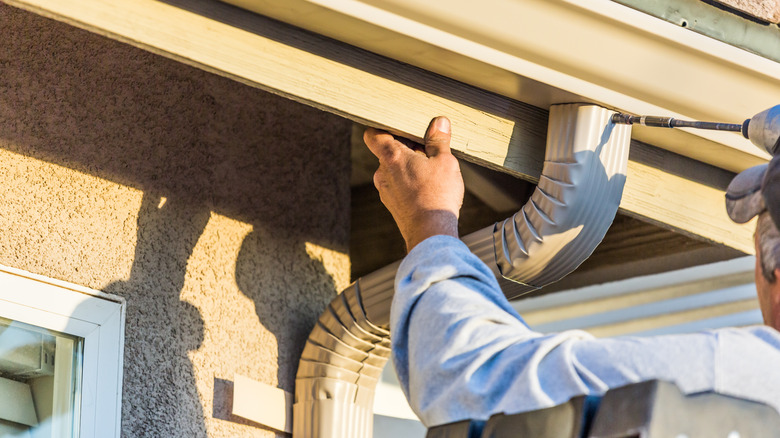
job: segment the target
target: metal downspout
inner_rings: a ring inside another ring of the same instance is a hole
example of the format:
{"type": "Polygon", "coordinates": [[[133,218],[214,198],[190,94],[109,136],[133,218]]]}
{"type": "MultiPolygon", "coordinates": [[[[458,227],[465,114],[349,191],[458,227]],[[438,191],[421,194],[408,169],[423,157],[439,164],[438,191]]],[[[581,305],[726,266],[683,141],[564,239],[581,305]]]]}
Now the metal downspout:
{"type": "MultiPolygon", "coordinates": [[[[610,120],[613,112],[601,107],[585,104],[553,105],[550,110],[545,164],[539,183],[530,200],[513,216],[504,221],[466,236],[463,240],[475,254],[494,270],[506,297],[512,298],[559,280],[571,272],[587,259],[603,238],[618,209],[625,180],[630,140],[630,126],[612,124],[610,120]]],[[[394,278],[400,262],[396,262],[357,280],[332,301],[320,317],[304,348],[296,377],[293,436],[297,438],[370,438],[373,433],[373,408],[374,390],[390,352],[389,314],[394,290],[394,278]]]]}

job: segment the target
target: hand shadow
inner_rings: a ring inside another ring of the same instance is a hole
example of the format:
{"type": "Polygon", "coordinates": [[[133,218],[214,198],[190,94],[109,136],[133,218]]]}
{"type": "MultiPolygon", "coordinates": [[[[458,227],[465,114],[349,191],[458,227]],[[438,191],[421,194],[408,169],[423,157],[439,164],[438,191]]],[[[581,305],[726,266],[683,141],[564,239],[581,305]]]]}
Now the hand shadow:
{"type": "Polygon", "coordinates": [[[135,436],[148,436],[153,433],[163,436],[180,436],[203,437],[207,435],[192,364],[187,353],[199,348],[203,340],[204,322],[197,307],[180,300],[189,257],[210,216],[209,209],[192,203],[175,199],[166,200],[145,192],[138,216],[135,256],[129,280],[112,283],[105,288],[106,292],[127,297],[122,410],[122,435],[135,436]]]}

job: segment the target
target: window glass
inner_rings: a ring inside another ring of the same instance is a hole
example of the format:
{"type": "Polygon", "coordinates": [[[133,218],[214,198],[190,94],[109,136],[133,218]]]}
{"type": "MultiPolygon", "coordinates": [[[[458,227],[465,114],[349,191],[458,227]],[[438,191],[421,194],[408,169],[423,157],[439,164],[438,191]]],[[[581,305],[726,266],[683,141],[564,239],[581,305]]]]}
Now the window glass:
{"type": "Polygon", "coordinates": [[[81,372],[83,357],[83,338],[56,332],[17,321],[0,318],[0,395],[0,437],[39,438],[78,438],[78,408],[80,404],[81,372]]]}

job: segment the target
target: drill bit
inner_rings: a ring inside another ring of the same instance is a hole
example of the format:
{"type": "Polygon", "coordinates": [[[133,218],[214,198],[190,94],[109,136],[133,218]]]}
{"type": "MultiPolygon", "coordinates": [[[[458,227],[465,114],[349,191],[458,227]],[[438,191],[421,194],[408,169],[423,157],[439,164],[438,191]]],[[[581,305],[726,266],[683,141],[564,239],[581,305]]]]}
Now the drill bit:
{"type": "Polygon", "coordinates": [[[734,124],[713,122],[693,121],[680,120],[670,117],[646,116],[637,116],[621,113],[617,113],[612,116],[612,122],[616,124],[629,124],[627,125],[637,124],[642,126],[672,128],[680,128],[685,127],[690,128],[737,132],[742,132],[745,124],[734,124]]]}

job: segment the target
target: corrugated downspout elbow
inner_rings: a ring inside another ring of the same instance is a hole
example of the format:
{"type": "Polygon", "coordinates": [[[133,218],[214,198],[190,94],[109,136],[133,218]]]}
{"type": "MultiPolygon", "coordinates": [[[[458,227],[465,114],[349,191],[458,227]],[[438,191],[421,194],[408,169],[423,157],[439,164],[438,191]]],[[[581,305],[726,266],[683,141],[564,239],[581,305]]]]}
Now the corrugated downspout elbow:
{"type": "Polygon", "coordinates": [[[625,181],[631,131],[629,126],[612,124],[610,119],[614,112],[595,105],[568,104],[552,106],[550,110],[545,161],[538,185],[530,199],[516,214],[502,222],[473,233],[463,238],[472,250],[495,271],[501,282],[503,293],[510,299],[560,280],[573,271],[590,256],[601,241],[612,223],[619,206],[625,181]]]}
{"type": "MultiPolygon", "coordinates": [[[[512,298],[559,280],[577,268],[593,251],[603,238],[617,211],[624,186],[630,139],[630,126],[611,124],[612,111],[594,105],[567,104],[551,106],[544,168],[538,185],[529,201],[512,217],[463,238],[468,247],[495,271],[506,297],[512,298]]],[[[367,438],[372,436],[373,402],[375,385],[390,354],[389,317],[395,274],[399,265],[395,263],[359,279],[333,300],[319,319],[304,348],[296,379],[293,434],[295,438],[367,438]]]]}

